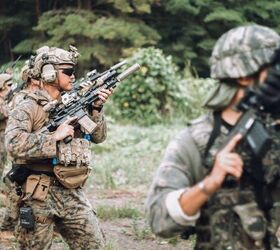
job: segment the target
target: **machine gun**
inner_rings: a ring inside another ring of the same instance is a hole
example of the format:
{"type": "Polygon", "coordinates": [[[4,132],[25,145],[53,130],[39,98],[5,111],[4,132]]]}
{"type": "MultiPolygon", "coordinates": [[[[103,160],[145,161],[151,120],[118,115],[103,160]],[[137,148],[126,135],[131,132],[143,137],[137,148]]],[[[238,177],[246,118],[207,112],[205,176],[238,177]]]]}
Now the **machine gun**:
{"type": "MultiPolygon", "coordinates": [[[[48,123],[45,128],[49,131],[53,131],[70,117],[77,117],[74,125],[78,124],[85,129],[88,134],[91,134],[96,126],[96,124],[90,119],[88,115],[88,111],[91,107],[93,102],[99,99],[98,94],[100,90],[105,89],[115,88],[118,82],[120,82],[126,78],[131,74],[140,68],[140,64],[135,64],[125,70],[119,74],[116,70],[125,64],[125,61],[115,65],[108,70],[102,73],[99,73],[95,71],[89,73],[85,81],[80,83],[80,86],[76,86],[73,90],[68,93],[64,93],[62,96],[62,102],[55,101],[45,106],[45,110],[49,110],[49,119],[48,123]]],[[[65,143],[69,143],[72,139],[70,136],[66,138],[64,140],[65,143]]]]}

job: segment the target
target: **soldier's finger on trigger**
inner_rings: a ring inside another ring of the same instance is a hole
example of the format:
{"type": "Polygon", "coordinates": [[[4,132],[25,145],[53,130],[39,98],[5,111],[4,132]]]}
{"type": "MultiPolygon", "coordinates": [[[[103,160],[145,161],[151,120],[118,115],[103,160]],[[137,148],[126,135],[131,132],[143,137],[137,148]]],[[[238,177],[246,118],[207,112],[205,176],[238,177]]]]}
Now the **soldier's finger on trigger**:
{"type": "Polygon", "coordinates": [[[99,95],[99,97],[102,101],[106,101],[106,99],[103,95],[99,95]]]}
{"type": "Polygon", "coordinates": [[[111,89],[103,89],[103,92],[108,95],[109,94],[111,93],[111,89]]]}
{"type": "Polygon", "coordinates": [[[63,124],[69,124],[78,118],[76,117],[78,116],[72,116],[74,117],[69,117],[65,120],[63,124]]]}
{"type": "Polygon", "coordinates": [[[241,139],[242,137],[242,135],[240,134],[238,134],[234,136],[228,143],[220,152],[232,152],[230,151],[234,150],[235,147],[241,139]]]}

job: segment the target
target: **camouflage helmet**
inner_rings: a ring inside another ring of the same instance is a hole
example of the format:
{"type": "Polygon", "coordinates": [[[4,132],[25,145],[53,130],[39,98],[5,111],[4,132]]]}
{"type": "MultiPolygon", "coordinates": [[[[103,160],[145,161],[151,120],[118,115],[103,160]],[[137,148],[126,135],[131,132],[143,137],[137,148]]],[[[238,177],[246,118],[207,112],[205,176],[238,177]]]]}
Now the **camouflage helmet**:
{"type": "Polygon", "coordinates": [[[29,61],[30,61],[29,65],[30,69],[30,74],[32,78],[37,79],[37,80],[42,79],[42,70],[45,65],[53,65],[51,66],[56,70],[58,65],[63,64],[67,64],[74,65],[77,63],[77,59],[79,55],[78,51],[77,50],[74,46],[70,46],[69,51],[64,50],[64,49],[53,47],[43,46],[36,51],[36,55],[31,57],[29,61]]]}
{"type": "Polygon", "coordinates": [[[3,73],[1,74],[0,75],[0,90],[6,86],[4,85],[11,86],[12,84],[12,75],[7,73],[3,73]]]}
{"type": "Polygon", "coordinates": [[[275,51],[279,46],[280,42],[280,37],[276,32],[269,28],[258,25],[249,25],[245,26],[241,26],[230,30],[221,36],[215,44],[210,60],[211,70],[211,77],[217,79],[238,78],[251,75],[257,72],[263,66],[270,63],[273,59],[275,51]]]}

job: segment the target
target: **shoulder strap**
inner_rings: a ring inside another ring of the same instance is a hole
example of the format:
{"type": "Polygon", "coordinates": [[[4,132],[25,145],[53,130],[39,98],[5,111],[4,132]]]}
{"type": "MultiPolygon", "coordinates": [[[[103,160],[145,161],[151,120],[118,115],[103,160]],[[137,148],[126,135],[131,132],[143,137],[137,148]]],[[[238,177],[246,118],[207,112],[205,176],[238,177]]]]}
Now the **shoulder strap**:
{"type": "Polygon", "coordinates": [[[221,130],[221,126],[222,122],[221,117],[221,113],[220,111],[216,111],[213,113],[214,119],[214,124],[213,129],[211,133],[208,141],[204,152],[203,159],[205,159],[208,155],[208,153],[214,143],[216,139],[220,134],[221,130]]]}

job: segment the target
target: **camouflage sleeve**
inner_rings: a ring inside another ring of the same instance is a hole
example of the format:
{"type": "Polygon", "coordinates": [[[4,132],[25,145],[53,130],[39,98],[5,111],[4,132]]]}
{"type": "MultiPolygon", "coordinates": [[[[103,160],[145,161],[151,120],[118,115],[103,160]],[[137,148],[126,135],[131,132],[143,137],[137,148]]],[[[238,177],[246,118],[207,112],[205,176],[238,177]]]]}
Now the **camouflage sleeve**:
{"type": "Polygon", "coordinates": [[[170,215],[166,205],[166,197],[173,192],[173,193],[180,192],[180,190],[185,189],[195,184],[198,180],[202,178],[203,174],[202,166],[200,160],[200,156],[197,148],[189,133],[188,128],[179,133],[175,138],[167,147],[163,160],[158,169],[154,177],[146,202],[146,210],[149,222],[153,232],[158,235],[164,237],[169,237],[185,230],[186,226],[195,224],[191,221],[188,225],[188,221],[183,225],[176,223],[170,215]]]}
{"type": "Polygon", "coordinates": [[[29,101],[24,101],[20,106],[14,108],[10,114],[7,124],[5,135],[5,144],[7,149],[11,156],[15,159],[22,159],[27,160],[52,158],[56,156],[56,142],[52,138],[51,134],[43,133],[36,133],[31,129],[36,121],[36,106],[29,101]]]}
{"type": "Polygon", "coordinates": [[[97,126],[92,134],[92,141],[95,143],[100,143],[104,141],[106,139],[107,135],[107,127],[106,122],[104,117],[104,113],[103,111],[99,112],[94,110],[92,112],[91,118],[97,125],[97,126]]]}
{"type": "Polygon", "coordinates": [[[4,120],[8,117],[8,113],[9,109],[8,110],[8,105],[4,100],[0,98],[0,121],[4,120]]]}

